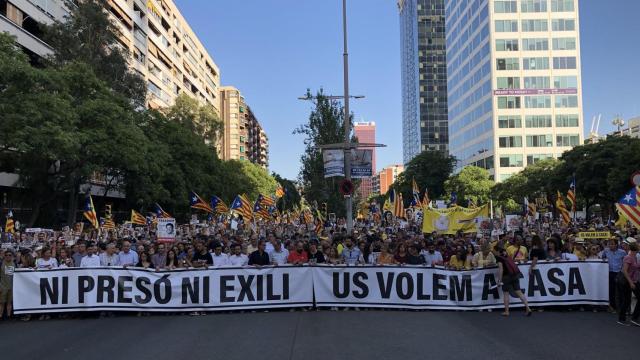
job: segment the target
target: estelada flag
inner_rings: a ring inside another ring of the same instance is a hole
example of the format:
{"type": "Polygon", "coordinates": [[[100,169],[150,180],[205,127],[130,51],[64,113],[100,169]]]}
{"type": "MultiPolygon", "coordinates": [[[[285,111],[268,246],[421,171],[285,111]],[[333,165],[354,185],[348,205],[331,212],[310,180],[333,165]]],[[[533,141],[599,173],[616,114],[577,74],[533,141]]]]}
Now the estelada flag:
{"type": "Polygon", "coordinates": [[[203,200],[202,199],[199,195],[192,191],[190,193],[190,207],[194,209],[197,209],[202,210],[209,213],[213,213],[213,210],[211,206],[203,200]]]}
{"type": "Polygon", "coordinates": [[[616,207],[621,215],[622,215],[632,223],[635,227],[640,229],[640,208],[638,205],[638,199],[640,196],[640,187],[634,187],[622,197],[619,200],[616,204],[616,207]]]}
{"type": "Polygon", "coordinates": [[[134,210],[131,210],[131,217],[130,221],[132,224],[144,226],[147,225],[147,218],[142,215],[134,210]]]}
{"type": "Polygon", "coordinates": [[[570,223],[571,218],[569,210],[567,210],[566,205],[564,199],[562,195],[558,190],[557,192],[556,207],[558,210],[561,216],[562,221],[566,224],[570,223]]]}
{"type": "Polygon", "coordinates": [[[99,229],[99,222],[93,203],[91,195],[89,195],[86,200],[85,202],[85,206],[83,214],[84,216],[90,223],[95,229],[99,229]]]}
{"type": "Polygon", "coordinates": [[[162,207],[157,203],[155,203],[155,213],[158,218],[172,218],[172,216],[168,213],[162,209],[162,207]]]}
{"type": "Polygon", "coordinates": [[[14,223],[12,210],[9,210],[9,211],[6,217],[5,230],[6,233],[11,233],[11,234],[15,233],[15,223],[14,223]]]}
{"type": "Polygon", "coordinates": [[[215,211],[216,213],[220,214],[224,214],[230,211],[229,210],[229,209],[222,199],[216,196],[212,196],[211,201],[211,206],[215,211]]]}
{"type": "Polygon", "coordinates": [[[237,195],[231,205],[230,209],[235,211],[242,216],[245,221],[250,221],[252,218],[252,205],[244,194],[242,195],[237,195]]]}

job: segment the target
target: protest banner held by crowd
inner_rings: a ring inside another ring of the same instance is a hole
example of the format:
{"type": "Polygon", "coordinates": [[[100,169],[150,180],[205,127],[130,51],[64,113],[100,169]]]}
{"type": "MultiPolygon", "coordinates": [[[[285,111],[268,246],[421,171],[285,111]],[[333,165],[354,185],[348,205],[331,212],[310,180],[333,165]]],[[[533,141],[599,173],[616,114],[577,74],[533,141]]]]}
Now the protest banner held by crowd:
{"type": "MultiPolygon", "coordinates": [[[[637,231],[632,221],[617,224],[599,219],[555,219],[545,213],[536,213],[529,205],[525,214],[514,218],[489,217],[487,205],[466,209],[453,204],[447,209],[433,209],[428,201],[405,212],[405,216],[394,216],[396,203],[386,212],[373,203],[367,216],[358,216],[352,235],[347,233],[344,219],[332,219],[317,206],[308,206],[282,214],[274,206],[277,196],[261,195],[254,203],[241,194],[227,208],[222,199],[215,197],[210,204],[193,192],[189,202],[195,214],[206,214],[206,219],[179,225],[159,204],[150,218],[132,211],[131,221],[121,224],[93,221],[98,218],[91,199],[87,198],[84,214],[88,222],[73,229],[16,229],[13,222],[8,222],[2,237],[0,286],[3,315],[16,315],[28,320],[34,313],[47,318],[51,313],[87,312],[132,311],[136,312],[163,311],[197,314],[225,310],[283,308],[364,308],[449,309],[474,310],[505,308],[503,315],[508,316],[510,307],[524,307],[528,316],[537,308],[548,306],[566,306],[617,311],[619,323],[625,324],[632,293],[638,295],[637,231]]],[[[631,322],[637,324],[638,311],[632,311],[631,322]]]]}

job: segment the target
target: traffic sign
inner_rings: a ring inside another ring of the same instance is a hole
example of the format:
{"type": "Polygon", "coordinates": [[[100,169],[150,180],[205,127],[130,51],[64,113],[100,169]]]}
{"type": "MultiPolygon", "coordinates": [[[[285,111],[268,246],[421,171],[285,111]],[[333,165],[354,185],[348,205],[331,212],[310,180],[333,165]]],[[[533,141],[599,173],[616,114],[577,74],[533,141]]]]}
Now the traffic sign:
{"type": "Polygon", "coordinates": [[[349,180],[345,179],[344,178],[339,185],[339,189],[342,195],[346,195],[344,196],[350,195],[353,193],[354,187],[353,183],[349,180]]]}

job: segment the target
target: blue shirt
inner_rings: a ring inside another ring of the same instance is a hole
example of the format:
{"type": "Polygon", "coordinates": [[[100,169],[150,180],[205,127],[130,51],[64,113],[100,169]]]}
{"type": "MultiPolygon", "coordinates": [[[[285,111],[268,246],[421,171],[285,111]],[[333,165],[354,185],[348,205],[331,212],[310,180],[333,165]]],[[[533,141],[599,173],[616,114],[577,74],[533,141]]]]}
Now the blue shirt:
{"type": "Polygon", "coordinates": [[[607,259],[609,266],[609,272],[620,272],[622,268],[623,264],[623,258],[627,255],[625,251],[621,249],[616,249],[615,251],[611,251],[610,248],[606,248],[603,252],[602,257],[603,259],[607,259]]]}
{"type": "Polygon", "coordinates": [[[138,255],[135,251],[131,250],[127,253],[123,252],[125,251],[121,251],[118,255],[118,264],[122,266],[125,265],[134,266],[138,263],[139,259],[138,260],[138,255]]]}
{"type": "Polygon", "coordinates": [[[346,247],[345,247],[342,252],[342,256],[344,261],[347,265],[355,265],[357,262],[359,258],[361,253],[358,247],[354,246],[350,249],[346,247]]]}

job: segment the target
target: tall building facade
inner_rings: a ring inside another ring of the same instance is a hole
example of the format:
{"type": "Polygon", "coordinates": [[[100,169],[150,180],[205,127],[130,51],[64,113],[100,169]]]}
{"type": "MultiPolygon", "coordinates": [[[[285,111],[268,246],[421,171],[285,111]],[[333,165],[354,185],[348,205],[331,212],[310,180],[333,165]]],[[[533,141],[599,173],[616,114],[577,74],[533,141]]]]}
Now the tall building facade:
{"type": "Polygon", "coordinates": [[[403,162],[407,163],[421,152],[426,150],[447,152],[448,148],[448,122],[445,23],[445,0],[398,0],[400,15],[401,57],[403,148],[403,162]]]}
{"type": "Polygon", "coordinates": [[[223,137],[222,142],[219,146],[220,150],[219,155],[223,160],[247,160],[266,168],[268,167],[268,139],[265,132],[252,111],[246,103],[244,98],[239,90],[232,86],[224,86],[220,88],[220,117],[224,125],[223,137]]]}
{"type": "MultiPolygon", "coordinates": [[[[355,122],[353,127],[355,135],[360,143],[367,143],[371,144],[375,143],[376,126],[375,122],[355,122]]],[[[376,173],[376,147],[372,148],[372,177],[361,179],[359,191],[361,199],[367,199],[368,196],[374,192],[372,179],[376,173]]]]}
{"type": "MultiPolygon", "coordinates": [[[[133,56],[129,60],[130,67],[146,81],[148,92],[148,107],[159,108],[171,106],[179,93],[184,93],[204,103],[209,104],[218,110],[219,101],[220,71],[213,59],[185,20],[172,0],[108,0],[106,6],[116,30],[119,44],[133,56]]],[[[16,36],[18,43],[32,56],[45,56],[52,53],[52,48],[41,40],[42,31],[39,25],[47,25],[57,21],[63,21],[76,5],[76,1],[66,0],[0,0],[0,30],[16,36]]]]}
{"type": "Polygon", "coordinates": [[[379,181],[379,193],[382,195],[386,194],[390,187],[396,180],[399,174],[404,173],[404,165],[399,164],[397,165],[392,165],[384,168],[378,173],[379,181]]]}
{"type": "Polygon", "coordinates": [[[446,27],[450,152],[459,160],[458,168],[468,165],[474,165],[488,169],[496,181],[502,181],[539,160],[560,156],[563,152],[583,143],[583,121],[578,0],[451,0],[446,3],[446,27]]]}

